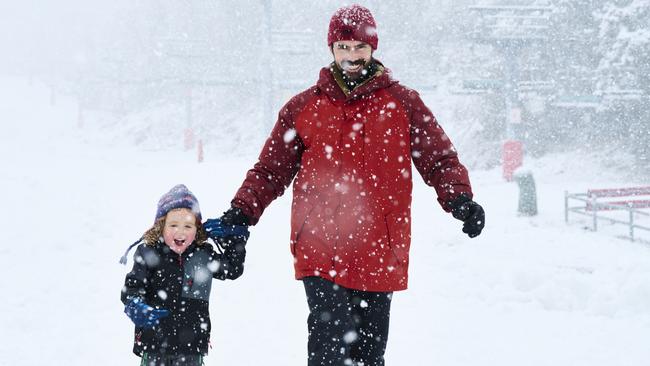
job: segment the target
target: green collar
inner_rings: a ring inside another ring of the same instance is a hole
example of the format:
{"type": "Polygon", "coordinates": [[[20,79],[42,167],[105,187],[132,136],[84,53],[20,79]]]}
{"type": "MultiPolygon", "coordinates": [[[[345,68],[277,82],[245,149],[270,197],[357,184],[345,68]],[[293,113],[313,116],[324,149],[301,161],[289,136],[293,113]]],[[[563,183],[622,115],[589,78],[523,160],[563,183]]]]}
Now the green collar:
{"type": "Polygon", "coordinates": [[[358,79],[354,80],[348,78],[334,61],[330,65],[330,70],[338,85],[344,93],[346,97],[350,95],[353,90],[365,84],[376,76],[380,75],[384,72],[384,67],[373,59],[365,69],[367,72],[358,79]]]}

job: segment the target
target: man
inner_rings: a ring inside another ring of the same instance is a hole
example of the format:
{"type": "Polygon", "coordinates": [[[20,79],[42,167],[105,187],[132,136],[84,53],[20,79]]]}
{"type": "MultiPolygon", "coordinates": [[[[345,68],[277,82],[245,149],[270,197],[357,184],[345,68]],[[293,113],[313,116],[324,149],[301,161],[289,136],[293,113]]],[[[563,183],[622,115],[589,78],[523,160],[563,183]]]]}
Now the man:
{"type": "Polygon", "coordinates": [[[400,85],[380,62],[372,57],[378,43],[375,20],[369,10],[356,4],[336,11],[329,24],[328,43],[335,61],[321,70],[317,84],[292,98],[280,111],[278,120],[263,148],[258,161],[248,173],[232,202],[232,207],[218,220],[220,225],[254,225],[271,202],[282,194],[294,178],[291,223],[291,251],[294,257],[296,279],[303,281],[310,310],[308,350],[309,365],[384,365],[392,292],[407,289],[410,238],[410,217],[412,182],[411,161],[428,184],[436,189],[440,206],[464,222],[463,231],[471,237],[479,235],[484,225],[484,210],[474,201],[466,168],[459,162],[454,147],[430,111],[422,102],[417,92],[400,85]]]}

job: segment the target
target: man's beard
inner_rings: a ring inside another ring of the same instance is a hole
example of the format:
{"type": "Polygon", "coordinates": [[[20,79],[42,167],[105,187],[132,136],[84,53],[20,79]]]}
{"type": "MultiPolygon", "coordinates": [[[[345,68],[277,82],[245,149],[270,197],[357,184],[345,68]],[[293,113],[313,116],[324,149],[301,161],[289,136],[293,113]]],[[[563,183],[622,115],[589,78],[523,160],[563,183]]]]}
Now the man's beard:
{"type": "Polygon", "coordinates": [[[365,71],[367,72],[366,68],[369,64],[370,60],[358,59],[353,61],[347,60],[343,60],[339,66],[343,72],[346,77],[350,79],[355,80],[363,76],[365,71]],[[359,65],[361,67],[354,68],[359,65]]]}

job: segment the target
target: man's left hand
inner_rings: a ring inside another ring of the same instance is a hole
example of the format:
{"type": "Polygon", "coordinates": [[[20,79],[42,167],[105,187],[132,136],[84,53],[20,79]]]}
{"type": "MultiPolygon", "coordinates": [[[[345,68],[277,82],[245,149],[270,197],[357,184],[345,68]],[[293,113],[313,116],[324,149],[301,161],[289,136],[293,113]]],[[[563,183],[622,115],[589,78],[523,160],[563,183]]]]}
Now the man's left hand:
{"type": "Polygon", "coordinates": [[[450,203],[453,217],[464,222],[462,231],[467,234],[471,239],[479,235],[480,235],[485,225],[485,212],[481,205],[475,202],[466,195],[462,193],[460,196],[450,203]]]}

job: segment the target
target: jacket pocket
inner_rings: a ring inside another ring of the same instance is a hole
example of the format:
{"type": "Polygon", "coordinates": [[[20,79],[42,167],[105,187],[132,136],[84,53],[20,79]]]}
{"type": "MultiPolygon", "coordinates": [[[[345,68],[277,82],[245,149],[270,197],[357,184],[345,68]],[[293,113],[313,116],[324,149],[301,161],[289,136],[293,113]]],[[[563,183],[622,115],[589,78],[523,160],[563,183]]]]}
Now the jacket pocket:
{"type": "Polygon", "coordinates": [[[290,245],[291,247],[291,252],[294,257],[296,254],[296,245],[305,227],[306,222],[310,217],[316,206],[308,204],[304,204],[304,206],[299,209],[296,209],[295,213],[292,212],[292,232],[290,245]]]}
{"type": "Polygon", "coordinates": [[[399,265],[408,266],[409,259],[410,237],[410,223],[405,218],[405,216],[398,213],[390,213],[384,216],[387,232],[389,246],[399,265]]]}

